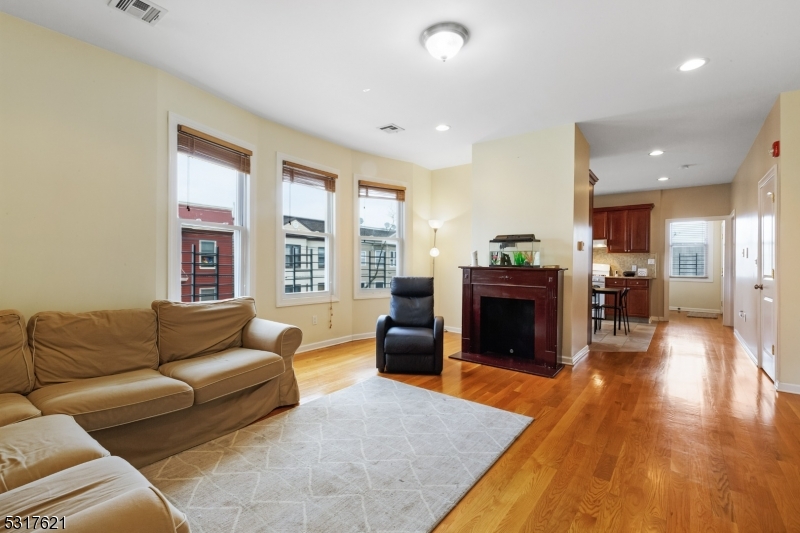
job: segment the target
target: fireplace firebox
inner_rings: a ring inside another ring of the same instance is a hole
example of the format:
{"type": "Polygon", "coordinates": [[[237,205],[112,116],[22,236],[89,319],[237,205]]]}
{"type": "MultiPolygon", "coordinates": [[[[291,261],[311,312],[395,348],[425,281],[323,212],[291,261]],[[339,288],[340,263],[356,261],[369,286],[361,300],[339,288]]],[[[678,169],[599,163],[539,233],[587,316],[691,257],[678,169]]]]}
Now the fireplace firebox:
{"type": "Polygon", "coordinates": [[[558,360],[562,344],[563,268],[513,267],[494,267],[462,267],[462,350],[451,358],[514,370],[547,377],[554,377],[564,367],[558,360]]]}

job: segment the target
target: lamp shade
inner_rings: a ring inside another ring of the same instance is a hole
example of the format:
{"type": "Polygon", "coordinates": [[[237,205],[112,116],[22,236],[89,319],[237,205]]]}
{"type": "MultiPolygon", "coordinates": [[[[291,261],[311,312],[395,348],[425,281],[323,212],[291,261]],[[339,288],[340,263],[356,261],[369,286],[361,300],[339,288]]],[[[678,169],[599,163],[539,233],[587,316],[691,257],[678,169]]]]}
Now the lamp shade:
{"type": "Polygon", "coordinates": [[[429,252],[432,257],[438,257],[440,254],[439,248],[433,247],[429,252]]]}
{"type": "Polygon", "coordinates": [[[437,230],[441,228],[443,225],[443,221],[434,219],[430,219],[432,220],[429,220],[429,226],[433,229],[437,230]]]}

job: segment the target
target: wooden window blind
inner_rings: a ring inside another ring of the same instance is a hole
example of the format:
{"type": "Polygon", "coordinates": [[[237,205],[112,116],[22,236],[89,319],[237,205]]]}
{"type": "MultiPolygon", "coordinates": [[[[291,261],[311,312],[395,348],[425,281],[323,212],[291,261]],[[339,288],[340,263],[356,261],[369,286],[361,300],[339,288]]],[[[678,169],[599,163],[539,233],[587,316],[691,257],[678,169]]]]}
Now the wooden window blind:
{"type": "Polygon", "coordinates": [[[252,155],[251,151],[186,126],[178,125],[178,151],[194,157],[198,157],[223,166],[248,174],[250,173],[250,159],[252,155]]]}
{"type": "Polygon", "coordinates": [[[323,171],[288,161],[283,161],[283,165],[282,178],[283,182],[305,185],[335,193],[337,175],[329,172],[323,171]]]}
{"type": "Polygon", "coordinates": [[[359,180],[359,197],[370,198],[388,199],[400,201],[404,201],[406,188],[401,186],[359,180]]]}

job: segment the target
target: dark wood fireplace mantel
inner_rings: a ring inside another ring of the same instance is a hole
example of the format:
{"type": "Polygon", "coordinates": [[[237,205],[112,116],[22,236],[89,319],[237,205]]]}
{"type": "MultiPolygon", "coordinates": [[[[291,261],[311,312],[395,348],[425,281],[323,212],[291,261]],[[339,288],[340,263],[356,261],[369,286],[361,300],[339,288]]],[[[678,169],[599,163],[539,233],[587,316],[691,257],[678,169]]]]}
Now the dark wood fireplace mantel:
{"type": "Polygon", "coordinates": [[[563,268],[511,267],[460,267],[462,271],[462,351],[449,357],[456,359],[514,370],[547,377],[554,377],[564,366],[557,360],[562,344],[563,268]],[[511,300],[508,305],[503,305],[503,300],[511,300]]]}

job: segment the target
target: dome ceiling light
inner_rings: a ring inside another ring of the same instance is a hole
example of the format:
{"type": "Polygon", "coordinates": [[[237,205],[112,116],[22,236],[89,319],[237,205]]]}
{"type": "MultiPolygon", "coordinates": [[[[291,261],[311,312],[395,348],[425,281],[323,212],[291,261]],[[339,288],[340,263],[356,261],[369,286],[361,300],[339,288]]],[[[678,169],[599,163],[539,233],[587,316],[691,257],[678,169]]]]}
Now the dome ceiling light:
{"type": "Polygon", "coordinates": [[[428,51],[433,57],[444,62],[455,56],[469,39],[469,32],[463,25],[452,22],[442,22],[434,25],[426,29],[420,36],[420,42],[428,51]]]}
{"type": "Polygon", "coordinates": [[[680,66],[678,70],[682,72],[687,72],[695,70],[707,64],[709,60],[706,58],[694,58],[685,62],[680,66]]]}

